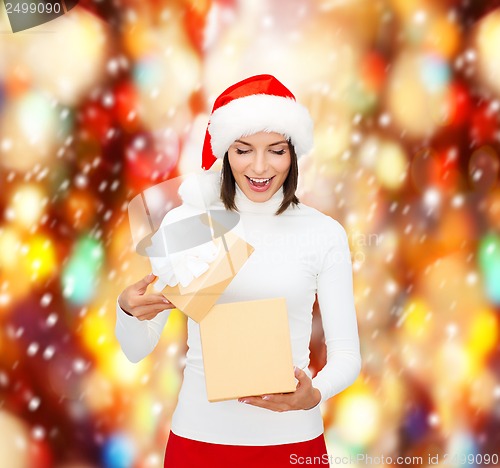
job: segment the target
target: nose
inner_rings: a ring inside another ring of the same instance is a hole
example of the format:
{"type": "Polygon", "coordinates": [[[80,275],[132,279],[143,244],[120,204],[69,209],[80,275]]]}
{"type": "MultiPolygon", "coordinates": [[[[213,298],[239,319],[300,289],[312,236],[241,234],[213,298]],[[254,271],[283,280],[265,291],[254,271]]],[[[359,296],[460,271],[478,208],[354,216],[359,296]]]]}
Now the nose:
{"type": "Polygon", "coordinates": [[[252,169],[256,176],[257,175],[263,174],[267,171],[268,163],[265,153],[265,151],[261,150],[257,150],[254,157],[252,161],[252,169]]]}

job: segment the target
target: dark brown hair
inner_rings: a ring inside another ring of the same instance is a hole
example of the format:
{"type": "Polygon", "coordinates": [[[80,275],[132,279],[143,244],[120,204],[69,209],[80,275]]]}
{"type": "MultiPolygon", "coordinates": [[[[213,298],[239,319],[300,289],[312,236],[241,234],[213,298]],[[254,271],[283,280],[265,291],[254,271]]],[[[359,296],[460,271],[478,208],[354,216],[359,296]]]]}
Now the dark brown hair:
{"type": "MultiPolygon", "coordinates": [[[[283,184],[283,200],[279,208],[275,214],[279,215],[285,211],[291,204],[295,205],[299,205],[299,200],[295,194],[298,182],[298,165],[297,156],[293,145],[288,139],[288,144],[291,160],[289,172],[283,184]]],[[[228,152],[224,154],[221,176],[221,184],[220,197],[226,209],[233,211],[237,211],[237,207],[235,203],[236,182],[229,163],[228,152]]]]}

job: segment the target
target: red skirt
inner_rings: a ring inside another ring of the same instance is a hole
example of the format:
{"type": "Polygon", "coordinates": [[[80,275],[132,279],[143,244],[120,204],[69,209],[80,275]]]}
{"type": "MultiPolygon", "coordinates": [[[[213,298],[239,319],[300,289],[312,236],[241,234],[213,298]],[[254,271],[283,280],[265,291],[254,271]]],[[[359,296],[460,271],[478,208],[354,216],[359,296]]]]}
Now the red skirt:
{"type": "Polygon", "coordinates": [[[217,444],[198,441],[185,438],[177,435],[170,431],[165,453],[164,468],[261,468],[289,468],[294,465],[303,465],[307,463],[322,466],[329,466],[328,456],[325,441],[323,434],[314,439],[308,441],[278,445],[258,446],[248,446],[217,444]]]}

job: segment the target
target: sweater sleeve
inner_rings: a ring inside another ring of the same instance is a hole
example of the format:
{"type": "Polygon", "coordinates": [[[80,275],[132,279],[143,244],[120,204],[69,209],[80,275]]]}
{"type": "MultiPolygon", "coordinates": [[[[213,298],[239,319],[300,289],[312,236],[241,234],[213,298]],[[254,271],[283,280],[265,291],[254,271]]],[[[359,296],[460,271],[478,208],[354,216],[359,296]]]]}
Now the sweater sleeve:
{"type": "Polygon", "coordinates": [[[141,321],[134,317],[127,314],[122,310],[117,301],[116,306],[116,319],[115,334],[126,357],[133,363],[137,363],[153,351],[159,341],[161,333],[170,315],[171,309],[167,309],[162,311],[152,319],[141,321]]]}
{"type": "Polygon", "coordinates": [[[321,270],[317,276],[317,295],[324,332],[327,355],[326,364],[313,379],[313,386],[321,392],[321,403],[350,386],[356,380],[361,368],[360,348],[353,292],[352,263],[346,232],[339,222],[331,218],[333,230],[328,237],[328,246],[324,256],[321,270]]]}

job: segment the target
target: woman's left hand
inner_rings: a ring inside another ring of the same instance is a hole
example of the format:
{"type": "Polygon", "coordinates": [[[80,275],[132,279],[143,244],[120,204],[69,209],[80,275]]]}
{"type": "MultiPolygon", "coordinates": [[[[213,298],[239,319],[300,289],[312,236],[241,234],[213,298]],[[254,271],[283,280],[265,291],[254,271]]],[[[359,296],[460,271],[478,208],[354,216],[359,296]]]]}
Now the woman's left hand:
{"type": "Polygon", "coordinates": [[[299,380],[295,392],[280,394],[272,394],[248,397],[238,399],[239,402],[245,403],[275,411],[280,412],[295,410],[304,410],[311,409],[317,405],[321,399],[321,395],[320,391],[312,386],[312,381],[302,369],[295,367],[295,377],[299,380]]]}

